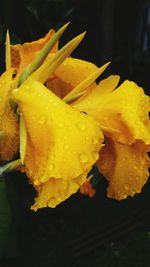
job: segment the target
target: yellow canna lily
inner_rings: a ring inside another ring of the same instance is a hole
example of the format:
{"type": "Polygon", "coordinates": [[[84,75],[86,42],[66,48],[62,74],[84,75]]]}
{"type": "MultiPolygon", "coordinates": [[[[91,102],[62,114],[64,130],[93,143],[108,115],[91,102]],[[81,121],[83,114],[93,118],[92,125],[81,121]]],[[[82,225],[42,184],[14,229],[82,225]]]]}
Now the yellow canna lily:
{"type": "MultiPolygon", "coordinates": [[[[50,30],[46,36],[34,42],[11,46],[11,57],[9,36],[7,32],[6,45],[6,66],[7,70],[0,78],[0,161],[11,160],[18,151],[19,141],[20,139],[20,160],[17,160],[17,164],[12,164],[11,168],[20,164],[24,164],[20,169],[26,173],[37,192],[37,196],[31,209],[36,210],[45,207],[54,207],[69,197],[80,188],[81,193],[93,196],[95,192],[90,183],[91,177],[87,178],[89,172],[95,163],[102,174],[107,178],[109,185],[107,190],[108,197],[120,200],[140,192],[148,178],[148,168],[150,164],[148,153],[150,149],[150,122],[149,118],[150,104],[150,98],[144,94],[143,89],[133,82],[127,81],[118,86],[120,76],[112,75],[102,81],[97,85],[95,81],[110,63],[105,64],[99,69],[96,65],[84,60],[68,57],[83,38],[85,33],[79,35],[58,51],[58,41],[68,24],[66,24],[55,34],[54,30],[50,30]],[[20,137],[18,118],[10,104],[10,97],[18,105],[20,114],[20,137]],[[14,70],[17,70],[17,78],[14,79],[14,70]],[[105,146],[103,143],[105,136],[105,146]]],[[[8,170],[10,166],[9,163],[1,169],[8,170]]]]}
{"type": "Polygon", "coordinates": [[[85,180],[88,173],[98,158],[99,153],[103,140],[103,136],[100,130],[99,124],[91,117],[74,109],[50,91],[41,83],[30,78],[28,78],[20,87],[20,88],[13,91],[13,98],[17,103],[24,119],[27,132],[27,146],[24,164],[26,173],[39,193],[43,195],[47,195],[47,190],[49,190],[49,198],[43,199],[40,194],[33,209],[38,209],[38,202],[40,207],[45,205],[52,207],[60,203],[61,199],[66,199],[71,194],[76,191],[85,180]],[[62,198],[58,200],[57,193],[55,196],[55,191],[59,191],[60,189],[62,193],[62,198]],[[47,189],[47,186],[52,184],[54,185],[54,192],[52,189],[47,189]],[[52,198],[52,203],[49,199],[52,198]],[[55,179],[59,181],[54,182],[55,179]]]}
{"type": "MultiPolygon", "coordinates": [[[[52,37],[55,33],[55,32],[52,28],[45,36],[45,37],[38,39],[40,40],[24,43],[22,46],[21,44],[11,45],[11,61],[12,67],[18,68],[17,69],[17,73],[20,74],[33,60],[37,54],[52,37]]],[[[52,52],[54,53],[58,51],[58,41],[54,46],[51,51],[52,52]]]]}
{"type": "Polygon", "coordinates": [[[18,119],[17,115],[14,112],[10,104],[9,99],[12,90],[16,87],[17,81],[14,77],[15,69],[11,68],[5,72],[1,75],[0,80],[0,134],[1,132],[0,139],[0,160],[3,161],[7,161],[12,160],[13,157],[16,153],[18,149],[19,143],[18,119]]]}
{"type": "Polygon", "coordinates": [[[108,180],[109,181],[108,196],[118,199],[122,199],[128,196],[132,196],[136,193],[140,192],[148,177],[148,157],[147,153],[150,149],[150,122],[148,114],[150,110],[150,98],[146,95],[144,93],[143,89],[139,87],[134,82],[126,81],[115,90],[114,90],[118,82],[118,76],[110,76],[110,77],[100,82],[99,85],[95,86],[84,95],[72,104],[73,107],[86,112],[94,117],[100,124],[102,131],[105,136],[106,144],[100,152],[100,157],[97,165],[99,169],[108,180]]]}

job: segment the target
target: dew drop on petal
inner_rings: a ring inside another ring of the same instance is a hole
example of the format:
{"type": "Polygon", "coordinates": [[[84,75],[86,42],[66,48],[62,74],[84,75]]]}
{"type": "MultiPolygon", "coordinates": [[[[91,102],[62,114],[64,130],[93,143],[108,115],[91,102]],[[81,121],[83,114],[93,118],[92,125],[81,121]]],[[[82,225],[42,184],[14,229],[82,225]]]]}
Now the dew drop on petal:
{"type": "Polygon", "coordinates": [[[40,117],[39,120],[39,124],[44,124],[45,122],[45,118],[44,117],[40,117]]]}
{"type": "Polygon", "coordinates": [[[99,154],[97,152],[93,152],[93,157],[95,161],[97,161],[99,157],[99,154]]]}
{"type": "Polygon", "coordinates": [[[127,197],[127,194],[123,194],[122,197],[124,199],[128,198],[127,197]]]}
{"type": "Polygon", "coordinates": [[[92,139],[93,144],[96,145],[99,143],[99,140],[95,135],[92,139]]]}
{"type": "Polygon", "coordinates": [[[48,169],[50,171],[52,171],[54,168],[54,164],[50,163],[52,164],[49,164],[48,169]]]}
{"type": "Polygon", "coordinates": [[[79,156],[79,159],[81,163],[85,163],[88,162],[89,159],[88,158],[86,154],[85,153],[81,153],[79,156]]]}
{"type": "Polygon", "coordinates": [[[124,188],[127,192],[129,189],[129,185],[128,184],[124,184],[124,188]]]}
{"type": "Polygon", "coordinates": [[[86,125],[80,122],[79,123],[78,121],[77,126],[78,129],[83,131],[83,129],[84,131],[86,127],[84,126],[86,125]]]}
{"type": "Polygon", "coordinates": [[[103,119],[104,121],[108,121],[108,117],[104,117],[103,119]]]}
{"type": "Polygon", "coordinates": [[[39,180],[35,180],[34,182],[34,186],[35,184],[36,186],[40,184],[39,180]]]}
{"type": "Polygon", "coordinates": [[[137,166],[134,165],[133,167],[136,171],[137,170],[137,166]]]}

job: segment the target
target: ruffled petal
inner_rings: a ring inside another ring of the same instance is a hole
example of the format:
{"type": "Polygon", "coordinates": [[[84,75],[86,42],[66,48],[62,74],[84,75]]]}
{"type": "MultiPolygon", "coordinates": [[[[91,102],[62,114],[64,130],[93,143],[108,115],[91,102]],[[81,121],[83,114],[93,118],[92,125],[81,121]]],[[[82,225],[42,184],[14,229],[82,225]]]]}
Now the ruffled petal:
{"type": "Polygon", "coordinates": [[[124,143],[128,143],[128,144],[132,143],[136,140],[142,140],[146,144],[150,144],[150,122],[149,118],[150,104],[150,98],[146,95],[144,93],[143,89],[139,87],[133,82],[125,81],[122,85],[112,92],[109,96],[99,115],[99,120],[105,127],[109,126],[119,131],[118,133],[111,134],[111,138],[117,141],[124,143]]]}
{"type": "MultiPolygon", "coordinates": [[[[133,143],[136,139],[141,140],[146,144],[150,144],[150,122],[148,114],[150,110],[150,98],[146,95],[144,93],[143,89],[133,82],[129,81],[125,81],[124,83],[120,85],[117,89],[112,91],[113,88],[109,87],[109,91],[106,86],[106,94],[101,95],[100,93],[98,97],[98,87],[94,88],[97,90],[97,101],[95,97],[94,99],[93,96],[89,91],[88,99],[84,98],[80,99],[75,104],[74,102],[73,107],[83,110],[94,117],[98,121],[100,122],[102,128],[106,129],[104,132],[107,136],[112,138],[115,141],[121,142],[127,144],[133,143]],[[109,128],[115,130],[113,131],[109,131],[109,128]]],[[[104,83],[106,81],[101,81],[104,83]]]]}
{"type": "Polygon", "coordinates": [[[67,180],[76,178],[83,174],[88,173],[92,166],[98,159],[98,153],[101,148],[101,145],[103,141],[103,136],[100,130],[99,125],[93,118],[74,109],[63,101],[50,91],[41,83],[29,78],[18,90],[14,90],[13,96],[15,101],[17,102],[24,118],[28,136],[27,151],[25,159],[25,163],[27,175],[32,179],[33,183],[37,185],[46,181],[51,177],[59,179],[60,178],[67,180]]]}
{"type": "Polygon", "coordinates": [[[80,187],[86,179],[86,178],[84,175],[75,179],[69,180],[60,179],[50,178],[47,182],[43,183],[36,187],[37,193],[38,191],[38,195],[35,199],[35,203],[32,205],[31,209],[35,211],[40,208],[49,207],[54,208],[59,204],[68,198],[73,194],[77,192],[80,187]]]}
{"type": "Polygon", "coordinates": [[[150,166],[148,157],[147,153],[150,148],[140,141],[136,141],[133,145],[127,145],[116,142],[114,142],[110,139],[108,139],[105,146],[101,150],[99,159],[97,163],[98,168],[103,175],[107,178],[109,185],[107,191],[107,197],[112,198],[119,200],[124,199],[128,196],[133,196],[137,193],[140,193],[149,176],[148,167],[150,166]]]}

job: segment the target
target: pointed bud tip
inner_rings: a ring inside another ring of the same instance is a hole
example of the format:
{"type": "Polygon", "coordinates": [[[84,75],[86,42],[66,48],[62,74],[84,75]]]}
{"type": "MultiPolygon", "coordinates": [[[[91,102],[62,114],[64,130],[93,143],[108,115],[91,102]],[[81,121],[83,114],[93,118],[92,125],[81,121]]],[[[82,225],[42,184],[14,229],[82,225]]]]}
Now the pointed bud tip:
{"type": "Polygon", "coordinates": [[[64,32],[69,25],[70,23],[70,21],[65,24],[59,29],[58,28],[58,32],[61,31],[59,32],[64,32]]]}
{"type": "Polygon", "coordinates": [[[106,66],[106,67],[110,65],[111,63],[111,61],[109,61],[103,65],[106,66]]]}

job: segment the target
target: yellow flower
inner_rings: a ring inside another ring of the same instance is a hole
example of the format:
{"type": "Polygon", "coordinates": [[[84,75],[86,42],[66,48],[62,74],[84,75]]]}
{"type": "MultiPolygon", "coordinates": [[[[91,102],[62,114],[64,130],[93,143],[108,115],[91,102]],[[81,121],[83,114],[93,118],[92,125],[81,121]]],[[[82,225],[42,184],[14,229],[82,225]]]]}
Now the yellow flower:
{"type": "Polygon", "coordinates": [[[150,149],[150,122],[149,118],[150,104],[150,98],[144,94],[143,89],[137,86],[134,82],[126,81],[115,90],[114,89],[117,84],[117,76],[110,76],[110,77],[102,81],[90,90],[83,96],[74,103],[72,105],[73,107],[86,112],[94,117],[99,122],[104,135],[105,135],[106,144],[101,151],[99,160],[97,164],[99,169],[108,180],[109,181],[108,196],[118,199],[122,199],[128,196],[132,196],[136,193],[140,192],[148,177],[148,168],[149,166],[147,153],[150,149]]]}
{"type": "Polygon", "coordinates": [[[11,160],[18,150],[19,142],[18,121],[17,115],[14,112],[10,104],[9,99],[11,92],[16,86],[17,81],[14,78],[15,69],[11,68],[2,74],[0,78],[0,160],[3,161],[7,161],[11,160]]]}
{"type": "Polygon", "coordinates": [[[39,197],[33,209],[43,206],[49,206],[53,207],[69,196],[72,192],[76,192],[79,187],[85,180],[88,173],[98,158],[98,154],[101,148],[101,145],[103,141],[103,136],[100,130],[99,125],[93,118],[71,107],[50,91],[42,84],[30,78],[18,89],[13,91],[13,98],[17,103],[24,118],[27,132],[27,147],[25,159],[25,169],[26,173],[39,193],[39,197]],[[44,200],[44,199],[40,194],[47,195],[47,190],[49,190],[49,197],[44,200]],[[51,188],[47,189],[47,185],[53,185],[54,191],[51,188]],[[62,197],[55,193],[61,191],[62,197]]]}
{"type": "MultiPolygon", "coordinates": [[[[97,162],[98,169],[108,179],[108,197],[120,200],[140,192],[148,177],[149,158],[147,153],[150,149],[150,122],[149,118],[150,104],[150,98],[144,94],[144,90],[132,82],[126,81],[117,88],[120,77],[116,75],[112,75],[97,85],[93,80],[109,65],[106,64],[99,69],[93,64],[83,60],[67,57],[84,37],[83,33],[69,43],[56,54],[58,47],[58,40],[68,24],[61,27],[61,32],[54,37],[54,30],[50,30],[45,37],[33,42],[20,45],[11,46],[11,62],[19,74],[15,80],[13,77],[14,69],[7,70],[0,78],[0,160],[11,160],[18,150],[18,118],[11,107],[10,98],[17,103],[20,113],[20,150],[21,160],[24,164],[22,170],[26,173],[38,194],[32,207],[33,211],[43,207],[54,207],[69,197],[80,188],[81,192],[92,196],[94,192],[87,176],[93,165],[97,162]],[[46,48],[37,58],[37,54],[52,37],[51,46],[56,43],[45,60],[44,65],[39,68],[42,53],[44,59],[48,52],[46,48]],[[68,103],[73,102],[70,106],[64,102],[68,103]],[[105,135],[105,146],[103,143],[104,137],[105,135]]],[[[9,41],[7,38],[7,59],[5,63],[9,63],[9,41]]],[[[11,64],[5,64],[8,69],[11,64]]]]}

